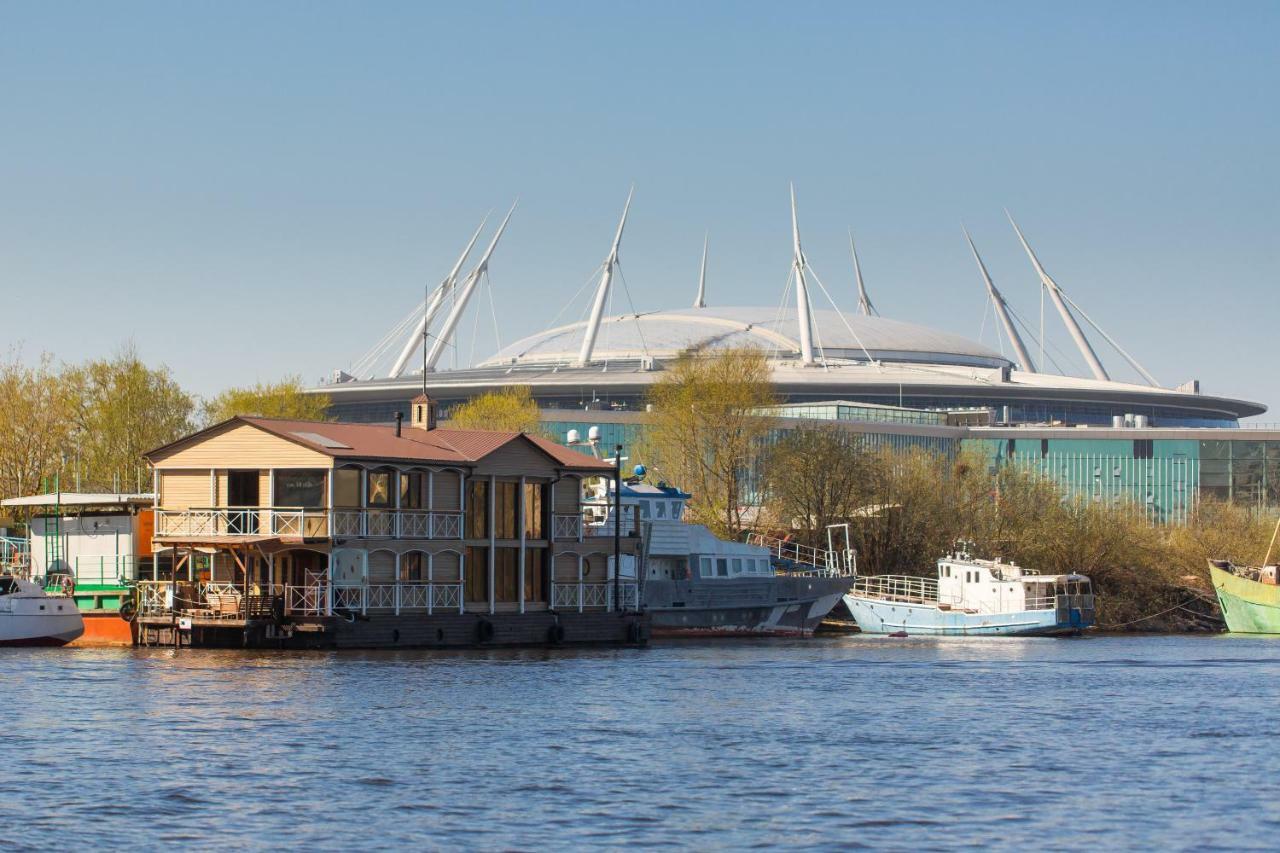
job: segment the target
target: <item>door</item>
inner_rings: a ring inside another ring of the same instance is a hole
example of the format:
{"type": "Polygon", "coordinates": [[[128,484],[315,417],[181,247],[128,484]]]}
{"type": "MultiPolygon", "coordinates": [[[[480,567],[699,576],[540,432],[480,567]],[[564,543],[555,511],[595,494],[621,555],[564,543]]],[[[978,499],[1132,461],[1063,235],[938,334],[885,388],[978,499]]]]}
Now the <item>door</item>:
{"type": "MultiPolygon", "coordinates": [[[[229,471],[228,477],[227,507],[232,508],[255,508],[259,506],[259,472],[255,470],[249,471],[229,471]]],[[[256,534],[258,530],[258,520],[256,511],[228,512],[228,532],[234,534],[256,534]]]]}

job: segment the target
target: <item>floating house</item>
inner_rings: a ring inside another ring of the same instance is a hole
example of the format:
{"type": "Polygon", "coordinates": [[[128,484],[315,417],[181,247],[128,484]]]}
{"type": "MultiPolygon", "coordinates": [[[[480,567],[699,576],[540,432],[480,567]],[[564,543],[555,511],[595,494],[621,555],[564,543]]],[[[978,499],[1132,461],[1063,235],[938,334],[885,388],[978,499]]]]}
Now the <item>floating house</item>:
{"type": "Polygon", "coordinates": [[[632,517],[606,532],[584,525],[584,480],[613,475],[614,466],[531,434],[437,428],[434,402],[423,395],[412,401],[410,424],[389,426],[237,417],[145,454],[154,469],[156,500],[154,545],[158,555],[168,552],[168,576],[138,581],[138,619],[140,643],[313,647],[447,646],[579,642],[638,643],[647,640],[648,624],[639,607],[635,580],[613,576],[614,556],[639,553],[639,519],[632,517]]]}

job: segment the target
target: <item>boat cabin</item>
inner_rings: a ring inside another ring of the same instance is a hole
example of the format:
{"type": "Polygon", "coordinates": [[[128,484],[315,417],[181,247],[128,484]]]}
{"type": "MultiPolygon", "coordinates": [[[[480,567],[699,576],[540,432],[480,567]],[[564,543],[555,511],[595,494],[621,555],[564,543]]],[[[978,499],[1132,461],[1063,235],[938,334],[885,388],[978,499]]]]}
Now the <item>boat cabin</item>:
{"type": "MultiPolygon", "coordinates": [[[[649,580],[723,580],[746,577],[766,577],[775,575],[768,549],[755,545],[719,539],[704,526],[684,523],[685,507],[692,495],[665,483],[654,485],[633,479],[622,485],[621,499],[624,521],[634,518],[646,529],[648,539],[645,578],[649,580]]],[[[615,503],[612,482],[595,484],[590,496],[594,498],[595,524],[606,535],[611,535],[615,503]],[[608,492],[607,506],[602,498],[608,492]]],[[[634,559],[623,558],[622,577],[635,577],[634,559]]]]}
{"type": "Polygon", "coordinates": [[[939,560],[937,568],[937,600],[940,607],[983,613],[1001,613],[1056,609],[1062,596],[1069,596],[1076,600],[1083,596],[1092,599],[1091,582],[1087,576],[1077,574],[1055,575],[1042,575],[1009,562],[975,559],[962,551],[939,560]]]}

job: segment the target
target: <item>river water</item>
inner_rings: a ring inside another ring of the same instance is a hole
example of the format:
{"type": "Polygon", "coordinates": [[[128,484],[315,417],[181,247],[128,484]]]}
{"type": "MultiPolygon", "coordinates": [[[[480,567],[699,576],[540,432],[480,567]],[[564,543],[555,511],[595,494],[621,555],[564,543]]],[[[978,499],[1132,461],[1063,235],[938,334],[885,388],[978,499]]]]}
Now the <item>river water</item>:
{"type": "Polygon", "coordinates": [[[1221,637],[1098,637],[1082,639],[897,640],[856,636],[807,640],[658,644],[643,650],[346,653],[258,653],[156,650],[0,650],[0,698],[7,721],[0,738],[0,847],[99,847],[232,846],[533,848],[672,844],[691,847],[1056,848],[1161,846],[1275,849],[1280,830],[1280,748],[1275,733],[1280,696],[1280,640],[1221,637]]]}

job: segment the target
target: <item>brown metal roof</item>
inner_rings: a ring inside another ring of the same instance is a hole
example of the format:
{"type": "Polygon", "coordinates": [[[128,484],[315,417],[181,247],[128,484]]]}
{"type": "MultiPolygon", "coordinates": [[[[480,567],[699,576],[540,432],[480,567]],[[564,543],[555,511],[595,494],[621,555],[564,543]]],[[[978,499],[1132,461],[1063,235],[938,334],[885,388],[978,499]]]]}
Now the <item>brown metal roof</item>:
{"type": "Polygon", "coordinates": [[[396,436],[394,427],[381,425],[306,421],[256,417],[237,417],[145,454],[150,459],[234,423],[246,423],[272,434],[334,458],[369,459],[447,464],[473,464],[512,441],[525,440],[544,452],[559,466],[575,470],[607,472],[613,470],[611,465],[548,440],[523,433],[474,430],[402,428],[400,436],[396,436]]]}

